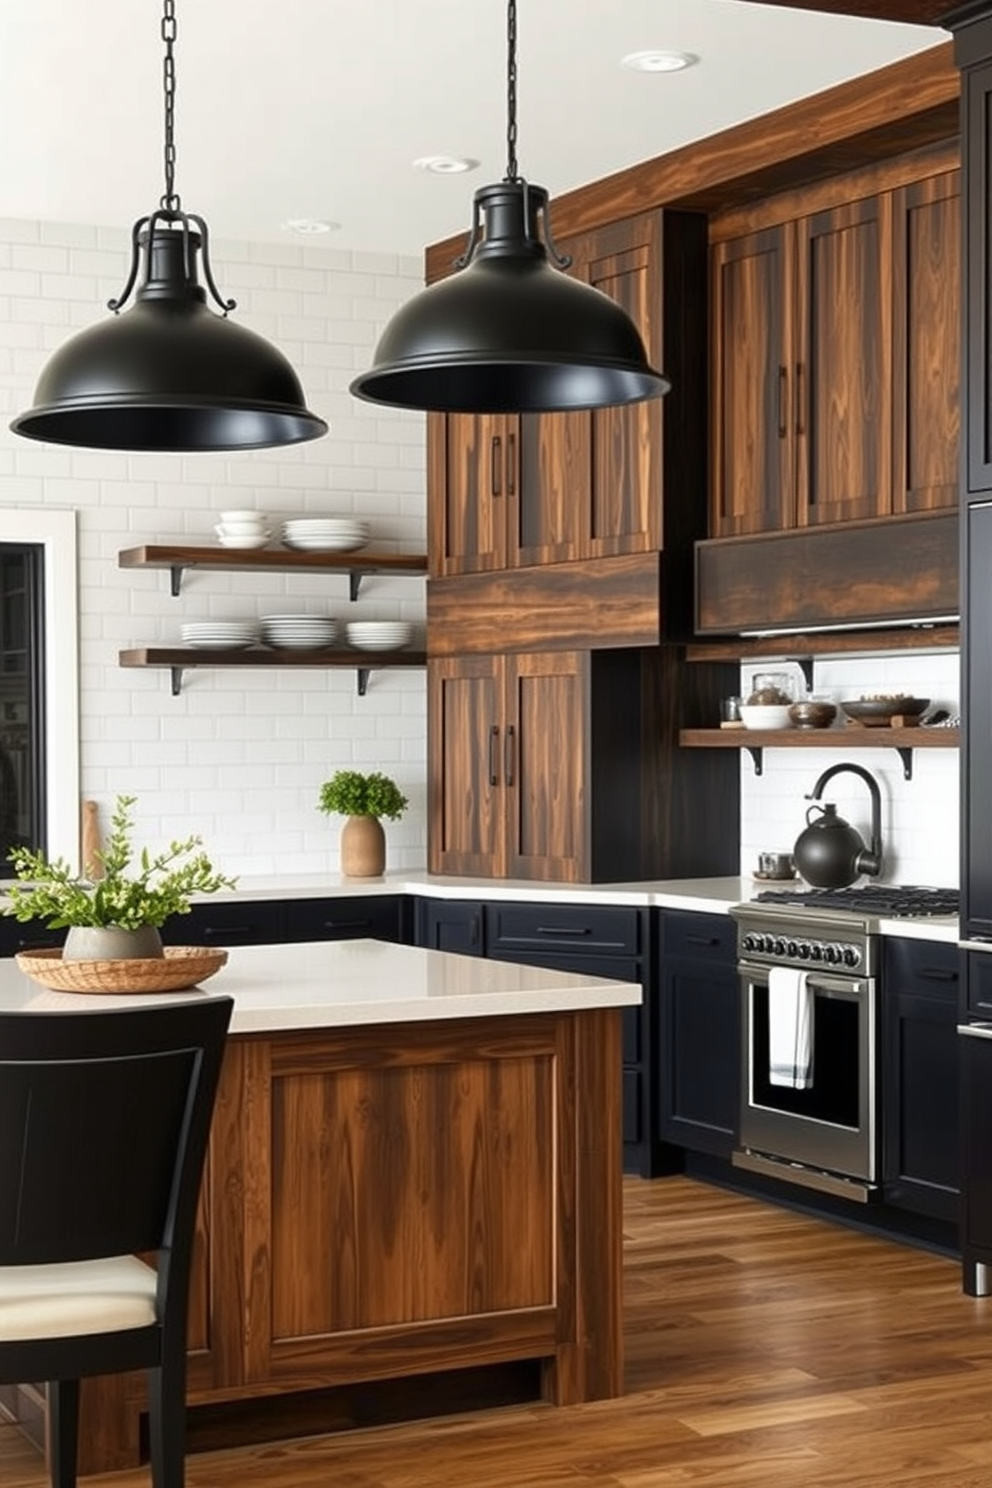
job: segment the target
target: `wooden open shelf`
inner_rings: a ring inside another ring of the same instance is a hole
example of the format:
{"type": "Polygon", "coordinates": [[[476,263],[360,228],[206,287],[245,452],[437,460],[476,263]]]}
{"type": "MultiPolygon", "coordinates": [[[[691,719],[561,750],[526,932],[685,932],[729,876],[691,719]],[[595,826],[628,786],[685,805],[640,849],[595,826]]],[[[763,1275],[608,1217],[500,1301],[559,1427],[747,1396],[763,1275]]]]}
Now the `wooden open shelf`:
{"type": "Polygon", "coordinates": [[[696,728],[680,730],[679,742],[682,747],[703,748],[746,749],[751,755],[756,775],[762,775],[764,748],[809,749],[865,749],[882,748],[895,749],[901,757],[906,780],[912,779],[912,754],[915,749],[946,749],[959,747],[959,729],[914,727],[898,729],[877,727],[847,726],[842,728],[769,730],[696,728]]]}
{"type": "Polygon", "coordinates": [[[273,649],[257,647],[230,650],[148,646],[124,650],[119,653],[119,663],[122,667],[167,669],[171,672],[173,697],[181,693],[183,672],[189,668],[248,667],[283,668],[287,667],[348,668],[356,671],[359,696],[365,696],[371,670],[419,667],[426,666],[426,652],[407,650],[364,652],[336,649],[273,649]]]}
{"type": "Polygon", "coordinates": [[[347,552],[315,552],[276,547],[248,550],[225,548],[219,545],[196,546],[176,545],[144,545],[118,552],[118,566],[129,569],[168,569],[171,574],[171,594],[177,597],[181,591],[183,571],[190,569],[241,572],[268,572],[337,573],[349,575],[350,600],[356,600],[363,577],[376,574],[423,576],[427,571],[427,555],[380,552],[364,549],[347,552]]]}

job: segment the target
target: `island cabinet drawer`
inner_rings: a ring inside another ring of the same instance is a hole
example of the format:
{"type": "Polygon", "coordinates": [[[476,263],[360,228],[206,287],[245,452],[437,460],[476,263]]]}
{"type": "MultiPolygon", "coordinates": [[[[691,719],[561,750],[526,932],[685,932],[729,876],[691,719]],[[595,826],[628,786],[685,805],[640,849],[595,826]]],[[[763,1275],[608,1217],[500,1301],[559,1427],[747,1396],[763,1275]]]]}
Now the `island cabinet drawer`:
{"type": "Polygon", "coordinates": [[[730,916],[696,912],[666,911],[662,914],[662,952],[664,957],[693,958],[715,957],[736,959],[736,923],[730,916]]]}
{"type": "Polygon", "coordinates": [[[644,940],[642,912],[632,908],[601,906],[506,904],[490,903],[487,907],[487,948],[490,955],[497,956],[534,949],[565,954],[572,960],[577,956],[638,956],[642,953],[644,940]]]}
{"type": "Polygon", "coordinates": [[[290,942],[370,938],[405,944],[408,938],[405,932],[405,897],[397,895],[364,895],[333,898],[290,901],[285,906],[285,939],[290,942]]]}
{"type": "Polygon", "coordinates": [[[194,904],[188,914],[171,917],[162,928],[163,942],[173,945],[206,945],[223,947],[275,943],[281,943],[285,938],[284,906],[281,901],[246,901],[194,904]]]}

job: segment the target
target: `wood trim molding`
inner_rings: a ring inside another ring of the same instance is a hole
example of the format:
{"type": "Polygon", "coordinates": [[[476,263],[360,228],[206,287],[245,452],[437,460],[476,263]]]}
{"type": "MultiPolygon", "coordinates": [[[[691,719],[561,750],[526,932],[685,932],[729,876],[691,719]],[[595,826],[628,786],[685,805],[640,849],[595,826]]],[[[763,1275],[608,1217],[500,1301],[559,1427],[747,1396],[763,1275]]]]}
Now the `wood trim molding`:
{"type": "MultiPolygon", "coordinates": [[[[960,75],[954,63],[952,43],[947,42],[885,67],[562,195],[553,201],[554,232],[559,239],[662,205],[714,213],[951,137],[959,131],[960,75]]],[[[453,258],[464,250],[465,233],[427,247],[424,259],[428,283],[449,274],[453,258]]]]}

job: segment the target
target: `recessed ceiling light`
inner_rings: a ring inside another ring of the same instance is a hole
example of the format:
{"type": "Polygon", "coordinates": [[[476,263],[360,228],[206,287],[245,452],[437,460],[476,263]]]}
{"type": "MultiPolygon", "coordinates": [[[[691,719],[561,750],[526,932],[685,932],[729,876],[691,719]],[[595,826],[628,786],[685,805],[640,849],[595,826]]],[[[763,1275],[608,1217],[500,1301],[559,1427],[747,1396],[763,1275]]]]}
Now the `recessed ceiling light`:
{"type": "Polygon", "coordinates": [[[413,163],[414,168],[423,172],[442,174],[458,174],[470,171],[478,167],[480,161],[467,157],[455,157],[444,155],[432,155],[415,159],[413,163]]]}
{"type": "Polygon", "coordinates": [[[622,58],[621,65],[631,70],[654,73],[672,72],[687,69],[700,61],[699,55],[688,52],[656,49],[631,53],[622,58]]]}
{"type": "Polygon", "coordinates": [[[286,220],[280,225],[283,230],[305,236],[323,234],[340,230],[341,224],[337,222],[306,217],[295,217],[286,220]]]}

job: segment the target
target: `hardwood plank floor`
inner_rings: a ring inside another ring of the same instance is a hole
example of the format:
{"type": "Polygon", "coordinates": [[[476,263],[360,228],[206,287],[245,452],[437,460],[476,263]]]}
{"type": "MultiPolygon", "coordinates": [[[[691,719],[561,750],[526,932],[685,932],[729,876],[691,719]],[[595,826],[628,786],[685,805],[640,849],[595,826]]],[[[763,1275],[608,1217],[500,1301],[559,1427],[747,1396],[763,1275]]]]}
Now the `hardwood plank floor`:
{"type": "MultiPolygon", "coordinates": [[[[625,1183],[625,1243],[627,1391],[623,1399],[564,1409],[529,1405],[189,1456],[187,1488],[557,1488],[912,1488],[992,1488],[992,1301],[964,1297],[956,1262],[678,1178],[625,1183]]],[[[0,1427],[0,1482],[4,1488],[44,1488],[40,1461],[11,1427],[0,1427]]],[[[148,1488],[145,1470],[85,1480],[121,1488],[148,1488]]]]}

